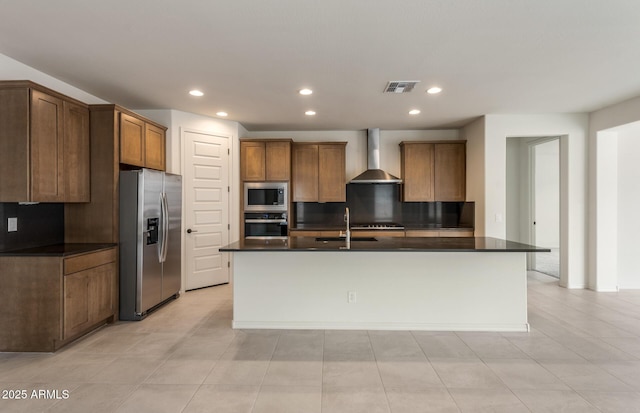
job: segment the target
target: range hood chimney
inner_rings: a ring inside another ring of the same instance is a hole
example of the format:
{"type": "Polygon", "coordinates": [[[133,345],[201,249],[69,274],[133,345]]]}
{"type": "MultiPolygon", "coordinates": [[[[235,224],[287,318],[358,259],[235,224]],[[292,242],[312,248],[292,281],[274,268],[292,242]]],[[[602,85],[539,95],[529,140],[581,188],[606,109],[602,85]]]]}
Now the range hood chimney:
{"type": "Polygon", "coordinates": [[[371,128],[367,130],[367,170],[351,180],[350,183],[359,184],[395,183],[398,184],[402,182],[402,180],[380,169],[380,132],[379,128],[371,128]]]}

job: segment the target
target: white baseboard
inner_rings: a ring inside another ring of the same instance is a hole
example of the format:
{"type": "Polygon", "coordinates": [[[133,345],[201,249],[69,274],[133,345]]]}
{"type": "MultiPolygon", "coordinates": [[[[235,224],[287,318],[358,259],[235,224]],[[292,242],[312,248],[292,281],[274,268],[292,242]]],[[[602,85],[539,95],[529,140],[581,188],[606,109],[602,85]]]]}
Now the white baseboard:
{"type": "Polygon", "coordinates": [[[271,322],[249,321],[233,321],[231,326],[235,329],[271,329],[294,330],[308,329],[309,330],[384,330],[407,331],[447,331],[470,332],[529,332],[529,324],[449,324],[415,323],[382,323],[360,322],[350,322],[346,323],[338,322],[271,322]]]}

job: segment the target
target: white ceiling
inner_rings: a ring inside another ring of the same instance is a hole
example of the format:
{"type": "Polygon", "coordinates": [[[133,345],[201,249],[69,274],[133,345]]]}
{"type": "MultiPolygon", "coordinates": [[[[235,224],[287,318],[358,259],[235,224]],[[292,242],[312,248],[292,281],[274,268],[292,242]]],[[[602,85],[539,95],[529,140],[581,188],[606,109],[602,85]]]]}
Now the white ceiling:
{"type": "Polygon", "coordinates": [[[640,0],[193,0],[0,0],[0,52],[101,98],[134,109],[175,109],[211,116],[222,109],[249,130],[315,130],[379,128],[388,129],[418,129],[458,127],[485,113],[546,113],[587,112],[640,95],[640,0]],[[389,80],[421,80],[410,94],[382,94],[389,80]],[[434,84],[445,89],[440,95],[428,95],[424,91],[434,84]],[[302,87],[312,87],[314,94],[303,98],[296,93],[302,87]],[[186,93],[195,87],[205,92],[205,97],[193,98],[186,93]],[[317,111],[316,117],[303,116],[308,108],[317,111]],[[407,115],[413,107],[423,111],[417,116],[407,115]]]}

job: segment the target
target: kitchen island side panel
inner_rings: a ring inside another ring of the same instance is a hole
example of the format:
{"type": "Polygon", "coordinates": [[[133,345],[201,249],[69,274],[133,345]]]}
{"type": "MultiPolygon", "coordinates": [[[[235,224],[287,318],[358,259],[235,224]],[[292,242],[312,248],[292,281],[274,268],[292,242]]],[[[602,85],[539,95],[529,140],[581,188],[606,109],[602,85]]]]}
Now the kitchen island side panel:
{"type": "Polygon", "coordinates": [[[527,331],[526,256],[525,252],[357,252],[299,251],[294,253],[273,251],[259,253],[233,252],[234,268],[234,328],[331,329],[364,329],[457,331],[527,331]],[[355,303],[348,303],[349,292],[355,293],[355,303]]]}

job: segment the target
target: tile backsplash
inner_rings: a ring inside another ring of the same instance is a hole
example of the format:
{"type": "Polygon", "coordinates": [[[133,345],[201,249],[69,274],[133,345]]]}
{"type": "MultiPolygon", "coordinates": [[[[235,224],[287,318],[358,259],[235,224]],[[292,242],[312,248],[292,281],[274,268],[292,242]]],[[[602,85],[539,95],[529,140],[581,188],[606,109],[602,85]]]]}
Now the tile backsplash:
{"type": "Polygon", "coordinates": [[[0,203],[0,251],[11,250],[64,243],[64,204],[60,203],[43,203],[28,205],[23,205],[16,203],[0,203]],[[17,218],[17,231],[13,232],[8,232],[8,218],[17,218]]]}
{"type": "Polygon", "coordinates": [[[474,228],[475,202],[402,202],[400,195],[400,186],[396,184],[349,184],[347,188],[347,202],[339,203],[294,203],[293,219],[294,227],[298,225],[316,225],[343,226],[345,206],[350,208],[352,224],[392,223],[401,224],[407,227],[455,227],[474,228]]]}

